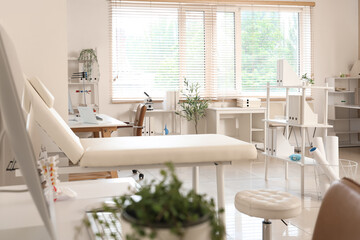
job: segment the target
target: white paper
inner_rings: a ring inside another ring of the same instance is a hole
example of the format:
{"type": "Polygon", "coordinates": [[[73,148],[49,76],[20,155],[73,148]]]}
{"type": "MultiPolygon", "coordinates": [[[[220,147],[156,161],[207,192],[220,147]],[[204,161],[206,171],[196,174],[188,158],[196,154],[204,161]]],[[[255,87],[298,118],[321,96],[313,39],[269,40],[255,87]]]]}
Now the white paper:
{"type": "Polygon", "coordinates": [[[320,152],[324,155],[324,156],[326,160],[326,154],[324,144],[322,137],[315,137],[314,140],[314,147],[318,148],[320,152]]]}
{"type": "Polygon", "coordinates": [[[327,136],[326,139],[326,144],[325,148],[326,154],[326,158],[329,164],[330,165],[331,165],[334,170],[334,171],[338,179],[339,177],[339,141],[337,136],[327,136]]]}
{"type": "Polygon", "coordinates": [[[320,166],[326,175],[329,177],[331,183],[332,182],[336,180],[339,180],[339,178],[336,174],[332,167],[329,166],[329,164],[322,153],[317,148],[313,148],[312,150],[311,148],[311,153],[313,154],[314,158],[320,166]],[[316,150],[313,150],[314,149],[316,150]]]}

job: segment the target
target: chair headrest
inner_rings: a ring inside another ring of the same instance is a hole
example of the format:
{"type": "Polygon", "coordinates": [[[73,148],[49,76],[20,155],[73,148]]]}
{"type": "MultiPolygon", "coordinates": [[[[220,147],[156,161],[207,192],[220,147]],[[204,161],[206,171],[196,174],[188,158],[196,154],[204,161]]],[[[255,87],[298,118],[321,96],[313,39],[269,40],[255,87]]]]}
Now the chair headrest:
{"type": "MultiPolygon", "coordinates": [[[[25,104],[25,111],[28,111],[28,114],[32,114],[33,120],[37,122],[40,126],[73,163],[76,164],[81,158],[84,152],[84,150],[81,144],[80,140],[74,133],[67,124],[57,112],[54,108],[50,107],[46,103],[30,82],[31,81],[25,81],[24,97],[27,98],[22,102],[29,102],[25,104]]],[[[48,91],[43,84],[44,92],[48,92],[48,91]]],[[[41,83],[39,80],[37,83],[41,83]]]]}
{"type": "Polygon", "coordinates": [[[32,78],[28,78],[28,80],[32,86],[39,95],[49,108],[52,108],[54,105],[54,97],[46,87],[39,79],[38,77],[30,77],[32,78]]]}

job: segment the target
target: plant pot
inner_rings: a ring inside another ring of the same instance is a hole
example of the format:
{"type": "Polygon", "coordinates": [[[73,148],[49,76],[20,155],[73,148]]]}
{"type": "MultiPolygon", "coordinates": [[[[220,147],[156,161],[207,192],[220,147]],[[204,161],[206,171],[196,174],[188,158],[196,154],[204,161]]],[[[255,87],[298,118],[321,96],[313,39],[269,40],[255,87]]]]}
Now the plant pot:
{"type": "MultiPolygon", "coordinates": [[[[196,223],[188,224],[184,229],[184,233],[183,237],[178,236],[172,233],[171,232],[169,226],[164,225],[142,226],[147,234],[151,232],[151,229],[155,229],[158,235],[153,239],[158,240],[199,240],[211,240],[211,229],[210,222],[208,217],[205,217],[201,219],[196,223]]],[[[132,226],[132,224],[136,224],[136,219],[129,215],[124,211],[121,215],[121,220],[122,232],[125,240],[125,235],[132,235],[135,231],[132,226]]],[[[146,237],[141,237],[142,240],[150,240],[150,238],[146,237]]]]}

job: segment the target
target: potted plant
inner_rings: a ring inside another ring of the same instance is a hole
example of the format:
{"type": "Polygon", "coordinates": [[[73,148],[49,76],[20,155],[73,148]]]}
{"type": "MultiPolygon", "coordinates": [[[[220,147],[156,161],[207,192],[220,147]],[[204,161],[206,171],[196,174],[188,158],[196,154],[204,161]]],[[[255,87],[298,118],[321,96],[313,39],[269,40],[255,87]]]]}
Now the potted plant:
{"type": "Polygon", "coordinates": [[[307,74],[306,72],[303,76],[302,74],[301,80],[305,81],[308,85],[313,85],[314,83],[314,79],[310,77],[307,76],[307,74]]]}
{"type": "Polygon", "coordinates": [[[210,240],[219,240],[224,238],[225,234],[225,229],[223,224],[218,218],[218,213],[215,209],[215,204],[213,199],[207,200],[206,195],[196,194],[193,190],[186,192],[182,189],[182,183],[178,178],[175,173],[174,167],[171,163],[167,163],[168,171],[161,170],[162,181],[157,182],[153,180],[149,183],[144,185],[139,191],[114,198],[114,206],[110,206],[104,205],[102,210],[109,211],[116,219],[120,219],[123,233],[123,237],[127,240],[153,239],[160,240],[181,240],[210,240]]]}
{"type": "Polygon", "coordinates": [[[83,72],[87,72],[87,79],[92,80],[92,79],[97,80],[98,80],[98,75],[97,77],[95,76],[94,78],[93,73],[94,67],[98,68],[98,62],[96,53],[94,49],[83,49],[80,53],[78,60],[79,62],[83,63],[83,72]],[[96,65],[96,66],[94,65],[95,63],[96,65]]]}
{"type": "Polygon", "coordinates": [[[208,99],[204,99],[200,97],[200,85],[197,83],[190,83],[184,77],[184,81],[185,91],[181,92],[185,95],[185,100],[182,102],[180,102],[180,106],[182,110],[175,112],[178,115],[185,118],[189,121],[193,121],[194,122],[195,130],[196,134],[198,134],[198,124],[199,120],[205,117],[205,112],[209,105],[209,101],[208,99]]]}

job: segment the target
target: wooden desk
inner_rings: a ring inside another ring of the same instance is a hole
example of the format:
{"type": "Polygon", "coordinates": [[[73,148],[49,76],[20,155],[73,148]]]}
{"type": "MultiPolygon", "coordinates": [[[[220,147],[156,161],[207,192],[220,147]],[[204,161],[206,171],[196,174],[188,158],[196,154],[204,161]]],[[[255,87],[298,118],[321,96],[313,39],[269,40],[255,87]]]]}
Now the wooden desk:
{"type": "MultiPolygon", "coordinates": [[[[133,178],[120,178],[116,179],[103,179],[87,181],[71,182],[61,182],[60,185],[69,187],[78,193],[77,199],[65,201],[59,201],[55,202],[55,213],[57,233],[58,240],[66,240],[73,239],[76,232],[76,227],[81,226],[83,217],[85,216],[85,211],[94,207],[94,204],[100,203],[110,199],[114,196],[118,196],[129,192],[128,188],[136,188],[137,184],[133,178]]],[[[15,239],[38,240],[45,240],[49,239],[46,230],[31,196],[29,192],[16,193],[0,192],[0,239],[15,239]]],[[[10,186],[0,187],[0,190],[17,189],[26,189],[27,185],[10,186]]],[[[84,228],[77,240],[81,240],[90,239],[87,231],[84,228]]]]}
{"type": "Polygon", "coordinates": [[[100,132],[102,137],[111,137],[111,133],[115,131],[119,128],[124,128],[133,127],[123,122],[104,114],[99,114],[97,115],[103,119],[101,122],[99,119],[98,124],[96,124],[84,123],[79,121],[69,120],[68,123],[73,132],[92,132],[96,138],[100,137],[100,132]]]}
{"type": "MultiPolygon", "coordinates": [[[[98,120],[98,124],[85,123],[78,121],[73,121],[75,120],[68,121],[68,125],[69,125],[73,132],[92,132],[95,138],[99,138],[101,132],[101,137],[111,137],[111,133],[115,131],[119,128],[123,128],[132,127],[132,126],[125,123],[109,116],[104,114],[99,114],[97,115],[104,120],[98,120]]],[[[69,181],[74,181],[94,179],[103,178],[117,178],[118,176],[117,171],[112,171],[110,172],[99,172],[89,173],[69,174],[69,181]]]]}

